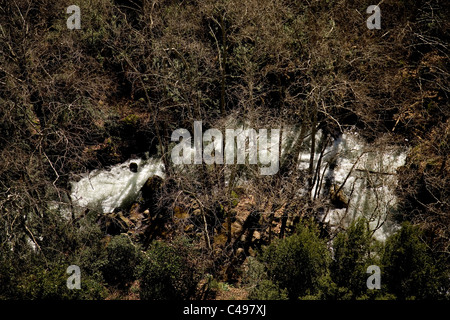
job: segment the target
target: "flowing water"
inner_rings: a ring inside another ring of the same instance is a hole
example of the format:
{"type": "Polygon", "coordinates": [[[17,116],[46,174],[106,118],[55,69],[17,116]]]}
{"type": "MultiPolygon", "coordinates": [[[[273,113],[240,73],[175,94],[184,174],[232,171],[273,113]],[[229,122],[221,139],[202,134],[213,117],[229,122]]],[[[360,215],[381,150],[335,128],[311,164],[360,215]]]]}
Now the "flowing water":
{"type": "Polygon", "coordinates": [[[99,210],[105,213],[111,212],[116,208],[124,207],[132,203],[136,198],[140,190],[150,176],[157,175],[164,177],[163,166],[162,162],[157,159],[151,159],[147,160],[139,159],[131,159],[123,163],[113,166],[109,169],[95,170],[85,176],[77,182],[72,182],[72,191],[71,196],[74,206],[80,208],[87,208],[99,210]],[[131,163],[137,164],[137,172],[133,172],[130,168],[131,163]]]}
{"type": "MultiPolygon", "coordinates": [[[[320,201],[328,199],[331,191],[338,191],[346,205],[340,209],[332,206],[323,213],[321,218],[325,221],[329,222],[332,228],[344,227],[358,216],[364,216],[370,221],[370,225],[376,238],[383,240],[397,228],[390,218],[396,209],[395,188],[397,184],[396,169],[404,164],[407,150],[395,146],[373,147],[362,139],[355,133],[347,132],[327,144],[320,161],[318,178],[312,192],[312,198],[316,198],[320,201]]],[[[124,207],[132,203],[138,195],[140,190],[148,178],[154,175],[164,176],[164,170],[162,162],[158,159],[132,159],[107,169],[95,170],[84,176],[77,182],[72,182],[72,191],[71,196],[73,205],[79,209],[88,208],[99,210],[105,213],[110,212],[117,208],[124,207]],[[135,163],[137,167],[137,173],[130,170],[130,163],[135,163]]],[[[307,170],[309,166],[311,137],[304,139],[303,148],[299,156],[299,170],[307,170]]],[[[318,165],[321,152],[322,131],[316,134],[316,151],[314,157],[314,169],[318,165]]],[[[282,155],[290,149],[285,139],[282,143],[282,155]]],[[[304,186],[299,186],[299,192],[304,192],[304,186]]],[[[298,133],[293,136],[298,137],[298,133]]]]}
{"type": "MultiPolygon", "coordinates": [[[[399,227],[392,221],[392,216],[396,211],[397,200],[395,194],[397,183],[396,170],[405,164],[407,149],[390,145],[375,146],[368,143],[359,137],[357,133],[347,132],[333,140],[325,149],[319,167],[319,175],[312,191],[312,198],[327,197],[332,192],[339,191],[340,199],[346,204],[341,208],[332,208],[324,212],[322,218],[334,228],[347,225],[357,217],[363,216],[369,220],[371,229],[378,240],[383,240],[399,227]]],[[[299,169],[307,170],[309,166],[311,138],[304,143],[305,149],[299,156],[299,169]]],[[[320,142],[323,134],[319,131],[316,137],[316,151],[314,157],[314,168],[317,168],[320,156],[320,142]]]]}

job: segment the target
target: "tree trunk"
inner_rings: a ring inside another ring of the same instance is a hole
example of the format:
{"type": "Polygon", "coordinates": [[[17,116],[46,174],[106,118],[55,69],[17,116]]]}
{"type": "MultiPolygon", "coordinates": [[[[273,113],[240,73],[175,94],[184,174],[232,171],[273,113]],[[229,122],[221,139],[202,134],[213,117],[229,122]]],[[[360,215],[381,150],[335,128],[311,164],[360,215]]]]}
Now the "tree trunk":
{"type": "Polygon", "coordinates": [[[221,94],[220,107],[220,111],[222,115],[225,115],[225,104],[226,82],[226,42],[227,44],[226,37],[226,31],[225,26],[224,17],[222,14],[220,17],[220,25],[222,33],[222,51],[221,72],[221,94]]]}

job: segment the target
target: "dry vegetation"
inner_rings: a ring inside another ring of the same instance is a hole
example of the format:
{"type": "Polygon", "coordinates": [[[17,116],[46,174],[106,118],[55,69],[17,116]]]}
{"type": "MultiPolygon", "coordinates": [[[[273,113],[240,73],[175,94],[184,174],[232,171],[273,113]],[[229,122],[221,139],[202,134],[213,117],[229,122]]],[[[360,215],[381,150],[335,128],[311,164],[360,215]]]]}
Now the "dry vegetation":
{"type": "Polygon", "coordinates": [[[0,0],[0,298],[136,298],[139,289],[141,298],[230,298],[298,298],[298,293],[307,298],[448,298],[450,242],[449,86],[449,8],[445,0],[382,0],[382,30],[367,30],[365,22],[370,1],[213,0],[195,1],[155,0],[80,0],[82,30],[67,30],[65,10],[71,1],[41,0],[0,0]],[[273,176],[261,176],[249,165],[186,166],[182,172],[170,162],[170,134],[177,128],[192,128],[193,120],[202,120],[204,128],[225,128],[231,119],[255,128],[299,127],[302,137],[321,129],[330,140],[351,127],[369,141],[410,146],[407,163],[398,173],[399,221],[405,223],[406,240],[397,235],[382,249],[376,249],[360,229],[331,235],[321,220],[315,227],[318,211],[333,204],[331,199],[297,195],[299,183],[312,191],[321,174],[312,163],[306,171],[295,170],[301,143],[296,143],[281,161],[279,172],[273,176]],[[141,198],[132,208],[122,208],[122,217],[91,212],[67,220],[49,206],[50,201],[69,202],[69,182],[73,174],[118,163],[147,151],[163,159],[167,176],[163,181],[149,180],[141,198]],[[394,260],[384,265],[395,271],[395,249],[406,245],[417,257],[400,286],[395,281],[382,293],[369,293],[350,288],[333,271],[351,269],[366,278],[354,261],[373,262],[372,250],[394,260]],[[289,248],[300,254],[292,259],[292,266],[305,267],[297,258],[306,256],[306,250],[318,253],[335,237],[341,237],[342,262],[331,256],[316,264],[330,266],[317,273],[318,282],[299,289],[284,285],[276,268],[265,258],[271,252],[276,258],[289,248]],[[70,264],[79,264],[87,275],[82,292],[69,292],[65,287],[65,267],[70,264]],[[352,236],[361,240],[368,249],[351,255],[352,236]],[[149,292],[143,284],[167,283],[159,292],[149,292]],[[295,236],[310,240],[300,249],[288,240],[295,236]],[[107,279],[118,274],[129,274],[126,283],[116,283],[107,279]],[[426,270],[423,279],[407,278],[419,269],[426,270]],[[233,283],[235,287],[225,293],[224,282],[233,283]],[[131,270],[119,269],[125,264],[136,266],[131,270]],[[243,186],[236,182],[244,178],[248,181],[243,186]],[[426,290],[418,286],[428,280],[426,290]],[[259,260],[249,261],[249,256],[257,256],[259,260]],[[51,283],[61,284],[56,290],[51,283]],[[128,232],[129,238],[118,236],[128,232]]]}

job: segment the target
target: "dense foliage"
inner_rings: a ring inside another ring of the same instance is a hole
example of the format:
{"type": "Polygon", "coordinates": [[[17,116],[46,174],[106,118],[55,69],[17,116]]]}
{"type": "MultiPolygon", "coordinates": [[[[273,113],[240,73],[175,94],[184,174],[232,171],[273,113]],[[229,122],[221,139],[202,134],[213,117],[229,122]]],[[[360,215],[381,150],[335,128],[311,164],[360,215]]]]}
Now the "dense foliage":
{"type": "Polygon", "coordinates": [[[157,242],[147,251],[147,256],[142,268],[142,278],[140,292],[141,299],[150,300],[167,300],[165,299],[176,300],[187,299],[195,297],[197,285],[201,274],[201,265],[194,265],[194,259],[199,258],[192,246],[182,241],[177,241],[174,245],[170,246],[166,244],[157,242]]]}
{"type": "Polygon", "coordinates": [[[230,283],[247,298],[266,299],[450,299],[450,167],[449,72],[448,68],[449,6],[445,0],[389,0],[381,2],[382,30],[367,30],[365,11],[372,1],[212,0],[185,1],[165,0],[79,0],[82,29],[73,31],[66,28],[68,2],[53,0],[0,0],[0,299],[163,299],[220,298],[232,289],[210,283],[230,283]],[[316,217],[336,204],[335,199],[296,196],[301,185],[311,192],[317,170],[312,165],[302,173],[294,170],[301,144],[282,159],[277,175],[262,178],[244,165],[230,166],[231,175],[222,166],[185,168],[182,175],[170,162],[171,132],[179,128],[192,128],[193,120],[202,120],[204,127],[224,127],[232,119],[261,127],[300,126],[302,135],[322,129],[327,137],[334,137],[351,128],[369,141],[409,147],[406,165],[398,170],[397,207],[394,218],[403,225],[383,243],[377,243],[363,218],[332,232],[316,217]],[[75,211],[70,200],[70,181],[94,168],[103,168],[147,152],[164,160],[166,179],[149,184],[132,206],[107,214],[93,210],[75,211]],[[68,265],[79,265],[82,274],[80,291],[66,288],[68,265]],[[380,266],[382,290],[369,290],[366,286],[368,265],[380,266]],[[141,215],[139,223],[148,227],[138,235],[134,217],[141,215]],[[246,188],[236,186],[242,180],[250,181],[246,188]],[[283,211],[279,222],[274,214],[283,211]]]}
{"type": "Polygon", "coordinates": [[[285,239],[273,242],[264,252],[262,259],[266,265],[268,276],[282,288],[286,288],[290,299],[295,299],[302,296],[317,294],[318,289],[319,279],[325,275],[329,261],[329,253],[323,240],[318,237],[318,232],[309,229],[305,227],[300,227],[298,231],[285,239]]]}

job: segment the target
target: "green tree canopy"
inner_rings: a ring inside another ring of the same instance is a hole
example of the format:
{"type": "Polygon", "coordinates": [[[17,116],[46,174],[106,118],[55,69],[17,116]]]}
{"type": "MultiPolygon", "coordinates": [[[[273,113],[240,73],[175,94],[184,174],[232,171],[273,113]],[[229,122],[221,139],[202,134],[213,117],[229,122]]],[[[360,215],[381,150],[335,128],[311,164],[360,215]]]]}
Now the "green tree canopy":
{"type": "Polygon", "coordinates": [[[382,268],[383,282],[386,284],[388,291],[395,295],[398,299],[435,299],[439,297],[444,293],[442,288],[445,287],[445,273],[442,272],[443,265],[428,252],[426,243],[422,239],[422,234],[419,228],[408,223],[404,223],[401,229],[387,240],[382,260],[383,270],[382,268]]]}
{"type": "Polygon", "coordinates": [[[366,220],[362,218],[354,221],[345,232],[339,233],[335,239],[333,244],[334,254],[334,258],[330,268],[333,281],[341,288],[346,288],[340,292],[345,294],[345,296],[339,296],[336,298],[355,298],[364,293],[367,289],[366,282],[367,276],[366,271],[368,266],[372,264],[376,264],[373,252],[374,240],[371,235],[366,220]]]}
{"type": "Polygon", "coordinates": [[[302,296],[315,294],[318,290],[318,281],[326,272],[329,261],[329,252],[324,241],[320,239],[318,230],[315,225],[309,226],[305,226],[300,223],[295,234],[279,240],[275,241],[264,250],[261,258],[265,264],[270,278],[282,288],[287,288],[289,299],[296,299],[302,296]]]}

